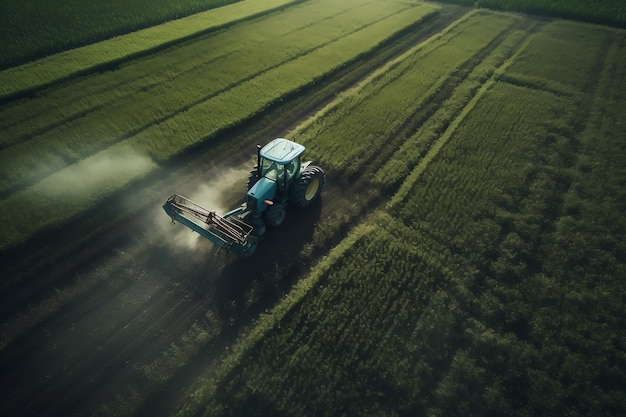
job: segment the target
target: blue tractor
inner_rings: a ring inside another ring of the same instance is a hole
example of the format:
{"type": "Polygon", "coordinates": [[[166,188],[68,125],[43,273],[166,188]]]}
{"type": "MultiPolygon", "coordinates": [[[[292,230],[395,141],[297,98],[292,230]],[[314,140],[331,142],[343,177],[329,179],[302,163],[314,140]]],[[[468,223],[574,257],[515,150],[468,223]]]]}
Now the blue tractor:
{"type": "Polygon", "coordinates": [[[251,256],[257,248],[259,238],[265,234],[267,227],[273,228],[281,225],[285,219],[287,206],[303,208],[311,204],[321,193],[325,180],[324,171],[318,166],[312,165],[310,161],[302,162],[301,156],[306,148],[302,145],[283,138],[276,138],[263,147],[257,146],[257,164],[251,172],[248,181],[248,191],[244,202],[238,207],[221,216],[178,194],[170,196],[162,207],[172,219],[192,229],[221,247],[229,249],[241,256],[251,256]]]}

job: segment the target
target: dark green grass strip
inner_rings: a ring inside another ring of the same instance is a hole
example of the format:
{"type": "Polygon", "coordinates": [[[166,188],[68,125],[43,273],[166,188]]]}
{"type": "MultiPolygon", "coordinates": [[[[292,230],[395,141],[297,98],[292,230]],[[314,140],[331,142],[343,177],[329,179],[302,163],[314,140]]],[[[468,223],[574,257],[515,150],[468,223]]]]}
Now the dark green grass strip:
{"type": "Polygon", "coordinates": [[[468,6],[472,6],[527,13],[557,18],[571,19],[620,27],[626,27],[626,9],[622,0],[578,0],[574,1],[568,0],[477,0],[442,0],[442,2],[460,4],[468,6]]]}
{"type": "Polygon", "coordinates": [[[27,0],[15,2],[3,2],[0,15],[0,37],[3,41],[0,50],[0,70],[62,51],[127,33],[175,19],[240,1],[241,0],[188,0],[173,2],[166,0],[147,1],[143,0],[98,0],[86,2],[79,0],[66,0],[61,3],[54,0],[27,0]]]}

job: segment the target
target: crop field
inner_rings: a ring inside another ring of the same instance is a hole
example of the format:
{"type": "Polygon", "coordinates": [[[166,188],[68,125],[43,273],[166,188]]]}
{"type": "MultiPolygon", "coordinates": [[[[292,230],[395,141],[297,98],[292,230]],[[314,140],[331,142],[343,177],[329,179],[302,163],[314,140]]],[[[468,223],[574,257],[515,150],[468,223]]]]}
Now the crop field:
{"type": "Polygon", "coordinates": [[[538,15],[557,17],[611,25],[622,27],[626,27],[626,9],[620,0],[578,0],[574,2],[566,0],[442,0],[442,2],[489,8],[500,10],[516,11],[538,15]]]}
{"type": "Polygon", "coordinates": [[[271,1],[246,14],[246,1],[202,13],[213,29],[162,26],[163,45],[151,44],[129,53],[133,33],[121,43],[93,44],[104,56],[76,59],[80,69],[24,84],[19,71],[35,81],[39,69],[55,65],[55,56],[0,72],[4,93],[0,108],[0,262],[0,371],[0,415],[203,416],[608,415],[626,415],[626,164],[626,29],[556,18],[554,7],[541,16],[418,1],[370,0],[271,1]],[[269,231],[252,259],[240,259],[170,221],[160,207],[168,196],[178,192],[222,213],[240,204],[257,145],[284,136],[306,146],[306,157],[325,169],[328,179],[320,201],[302,211],[289,210],[283,227],[269,231]]]}
{"type": "Polygon", "coordinates": [[[135,30],[234,2],[234,0],[190,0],[174,2],[164,1],[127,0],[121,1],[98,1],[87,3],[80,1],[64,1],[61,8],[57,1],[45,0],[27,0],[19,2],[3,2],[0,17],[0,37],[3,41],[0,51],[0,68],[5,68],[60,51],[135,30]]]}
{"type": "Polygon", "coordinates": [[[155,163],[165,161],[200,142],[205,142],[216,133],[253,116],[283,97],[308,85],[361,54],[365,53],[405,26],[415,23],[433,10],[432,6],[423,5],[419,7],[398,3],[396,8],[375,2],[358,5],[343,3],[323,8],[317,17],[303,7],[292,15],[243,25],[234,35],[238,46],[233,47],[232,34],[217,35],[204,45],[206,52],[196,46],[197,41],[155,57],[157,62],[140,61],[142,66],[163,67],[168,81],[147,75],[137,80],[133,63],[110,75],[61,86],[52,92],[56,110],[47,111],[51,99],[44,97],[8,104],[0,116],[1,124],[6,134],[0,154],[2,181],[0,185],[0,214],[12,219],[9,227],[5,228],[0,247],[5,247],[24,241],[40,228],[51,227],[89,208],[133,179],[142,177],[155,168],[155,163]],[[131,158],[106,178],[107,173],[93,173],[94,182],[80,181],[77,185],[71,178],[81,177],[80,172],[109,166],[110,160],[131,158]],[[202,77],[219,59],[227,59],[228,64],[202,77]],[[49,212],[48,216],[38,218],[30,209],[49,212]],[[303,16],[318,20],[315,24],[301,24],[303,16]],[[16,205],[24,208],[17,214],[13,209],[16,205]],[[30,204],[33,199],[39,199],[37,207],[30,204]],[[293,46],[294,39],[298,37],[303,41],[293,46]],[[96,89],[85,96],[85,90],[96,89]],[[268,92],[267,85],[276,86],[268,92]]]}

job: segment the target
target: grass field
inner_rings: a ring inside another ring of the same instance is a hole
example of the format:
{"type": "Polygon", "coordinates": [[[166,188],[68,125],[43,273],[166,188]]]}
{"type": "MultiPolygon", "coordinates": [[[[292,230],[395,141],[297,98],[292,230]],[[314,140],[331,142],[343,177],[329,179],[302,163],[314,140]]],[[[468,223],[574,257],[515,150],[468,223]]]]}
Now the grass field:
{"type": "MultiPolygon", "coordinates": [[[[265,334],[253,333],[233,349],[238,353],[225,360],[221,378],[200,386],[192,398],[201,398],[206,415],[337,415],[399,415],[428,413],[434,415],[555,415],[622,414],[623,378],[619,370],[623,358],[617,317],[623,314],[624,247],[620,240],[625,226],[622,219],[602,220],[594,206],[599,198],[604,212],[623,213],[623,192],[613,188],[623,181],[622,168],[609,163],[619,156],[601,153],[619,132],[600,134],[595,106],[602,96],[611,103],[602,107],[603,127],[619,122],[620,107],[613,100],[622,94],[607,89],[624,78],[617,61],[624,33],[577,25],[576,36],[569,36],[573,24],[547,24],[499,68],[429,148],[431,152],[415,168],[391,204],[358,229],[304,281],[309,288],[306,295],[286,300],[257,327],[265,334]],[[573,65],[558,67],[527,57],[546,53],[556,38],[573,65]],[[613,192],[610,198],[601,188],[589,189],[591,165],[609,168],[613,192]],[[535,77],[540,81],[521,85],[525,77],[535,77]],[[558,81],[559,89],[543,87],[558,81]]],[[[324,131],[326,122],[334,132],[352,125],[353,110],[341,105],[316,120],[314,130],[324,131]]],[[[382,91],[401,78],[389,70],[358,90],[361,109],[385,94],[364,95],[361,91],[382,91]]],[[[454,28],[480,37],[480,23],[467,29],[460,24],[454,28]]],[[[336,143],[319,141],[316,146],[334,149],[336,143]]],[[[624,147],[613,142],[613,152],[623,152],[624,147]]],[[[408,54],[393,70],[414,58],[408,54]]],[[[424,126],[415,136],[432,133],[424,126]]],[[[328,164],[341,166],[341,161],[329,159],[328,164]]],[[[452,49],[444,34],[439,40],[452,49]]],[[[194,411],[191,405],[180,414],[194,411]]],[[[469,21],[486,18],[473,15],[469,21]]]]}
{"type": "MultiPolygon", "coordinates": [[[[64,73],[40,79],[39,70],[56,64],[52,57],[21,67],[29,76],[4,96],[0,108],[0,214],[2,218],[0,304],[0,415],[205,416],[608,415],[626,415],[626,310],[625,178],[626,30],[561,19],[582,12],[590,20],[604,22],[581,2],[565,10],[560,2],[543,2],[542,16],[411,1],[370,0],[271,2],[240,2],[196,15],[199,26],[157,26],[129,53],[132,37],[92,45],[102,64],[76,58],[64,73]],[[327,170],[327,186],[319,202],[302,212],[290,211],[282,228],[269,231],[256,256],[242,261],[170,223],[159,204],[173,192],[181,192],[221,212],[239,204],[254,157],[254,145],[275,136],[289,137],[307,146],[306,155],[327,170]],[[200,29],[209,20],[217,26],[200,29]]],[[[0,72],[1,80],[21,80],[14,68],[0,72]]],[[[507,1],[477,4],[506,10],[507,1]]]]}
{"type": "Polygon", "coordinates": [[[235,2],[237,0],[189,0],[176,2],[160,1],[146,2],[142,0],[120,1],[99,1],[87,3],[80,1],[66,1],[60,6],[58,2],[47,0],[28,0],[20,2],[6,2],[1,6],[0,21],[0,36],[3,40],[0,50],[0,69],[21,64],[27,61],[38,59],[51,54],[138,30],[150,26],[235,2]]]}
{"type": "Polygon", "coordinates": [[[62,48],[61,52],[30,62],[0,71],[0,97],[4,100],[32,94],[36,91],[69,78],[75,78],[81,75],[114,69],[124,62],[168,47],[175,43],[226,27],[239,21],[253,18],[292,5],[292,0],[266,0],[262,2],[241,1],[229,6],[193,15],[102,41],[72,49],[62,48]]]}
{"type": "Polygon", "coordinates": [[[400,30],[417,22],[435,10],[433,6],[396,3],[398,7],[387,7],[382,2],[329,4],[322,2],[306,5],[292,14],[241,25],[237,50],[223,48],[232,34],[196,41],[188,46],[192,59],[179,60],[185,48],[177,48],[159,56],[157,64],[168,68],[169,82],[152,77],[143,78],[139,85],[125,83],[125,77],[131,77],[135,69],[131,64],[112,76],[94,77],[53,90],[56,111],[36,111],[38,105],[46,110],[50,104],[45,95],[34,100],[19,100],[4,107],[1,118],[7,133],[0,156],[2,174],[0,210],[10,221],[3,234],[0,247],[8,247],[24,241],[42,228],[52,227],[90,208],[131,181],[142,178],[159,164],[202,142],[206,142],[217,133],[249,118],[286,96],[309,85],[375,47],[400,30]],[[207,77],[198,77],[227,54],[229,64],[207,77]],[[286,20],[298,22],[299,16],[317,14],[315,24],[290,26],[286,20]],[[286,46],[301,38],[296,47],[279,48],[281,38],[286,46]],[[42,210],[50,214],[42,218],[33,214],[42,210]],[[209,52],[198,55],[198,43],[209,52]],[[117,88],[111,89],[101,83],[102,78],[117,88]],[[14,206],[26,207],[18,212],[13,211],[14,206]],[[183,70],[172,70],[172,66],[181,65],[183,70]],[[95,91],[87,97],[83,93],[90,89],[95,91]],[[82,179],[77,183],[67,179],[76,177],[82,179]],[[268,35],[264,40],[257,36],[264,32],[268,35]],[[68,106],[59,101],[60,94],[68,106]]]}
{"type": "Polygon", "coordinates": [[[472,6],[490,8],[498,10],[507,10],[559,18],[579,20],[596,23],[616,26],[622,28],[626,26],[626,10],[620,0],[580,0],[575,2],[566,0],[460,0],[443,0],[443,2],[462,4],[468,6],[472,6]]]}

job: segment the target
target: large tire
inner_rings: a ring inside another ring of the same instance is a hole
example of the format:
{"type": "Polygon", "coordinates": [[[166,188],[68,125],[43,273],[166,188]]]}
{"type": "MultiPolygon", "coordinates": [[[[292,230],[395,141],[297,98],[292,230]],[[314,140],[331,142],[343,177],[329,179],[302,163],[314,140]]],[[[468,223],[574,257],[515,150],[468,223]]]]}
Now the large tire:
{"type": "Polygon", "coordinates": [[[311,204],[321,193],[325,180],[325,174],[321,167],[312,165],[310,165],[304,169],[300,178],[293,183],[290,192],[290,204],[299,208],[304,208],[311,204]]]}
{"type": "Polygon", "coordinates": [[[267,207],[264,213],[265,224],[271,228],[276,228],[282,225],[284,221],[286,214],[285,206],[279,203],[275,203],[272,205],[267,207]]]}
{"type": "Polygon", "coordinates": [[[233,250],[236,254],[245,258],[251,257],[255,252],[258,246],[258,238],[254,236],[248,236],[247,241],[241,246],[232,246],[233,250]]]}

